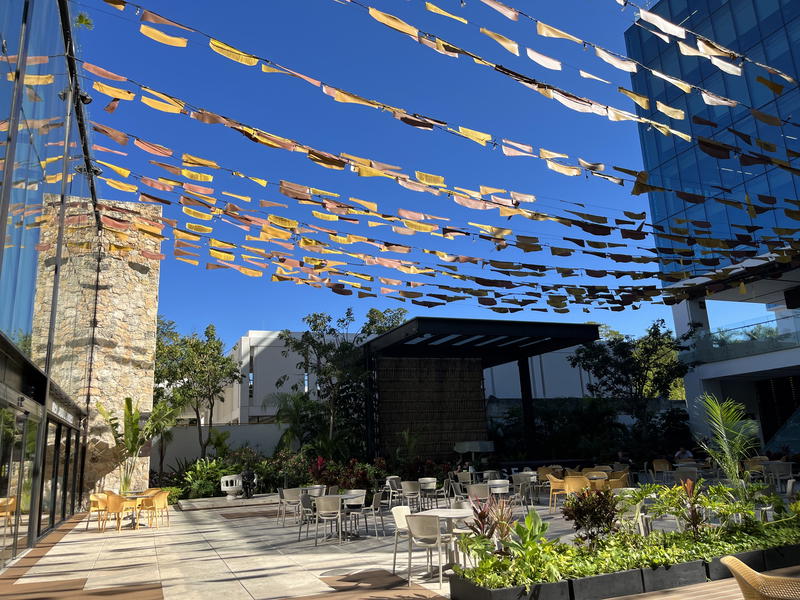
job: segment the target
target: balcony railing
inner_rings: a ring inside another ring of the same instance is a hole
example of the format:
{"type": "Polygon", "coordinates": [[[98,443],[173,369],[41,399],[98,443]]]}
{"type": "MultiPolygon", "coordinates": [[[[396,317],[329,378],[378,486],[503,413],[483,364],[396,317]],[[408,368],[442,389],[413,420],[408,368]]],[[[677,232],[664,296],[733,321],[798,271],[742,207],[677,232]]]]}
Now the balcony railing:
{"type": "Polygon", "coordinates": [[[709,363],[757,355],[800,347],[800,314],[792,313],[784,317],[752,323],[726,329],[718,329],[713,332],[702,332],[695,337],[694,348],[681,357],[685,360],[700,363],[709,363]]]}

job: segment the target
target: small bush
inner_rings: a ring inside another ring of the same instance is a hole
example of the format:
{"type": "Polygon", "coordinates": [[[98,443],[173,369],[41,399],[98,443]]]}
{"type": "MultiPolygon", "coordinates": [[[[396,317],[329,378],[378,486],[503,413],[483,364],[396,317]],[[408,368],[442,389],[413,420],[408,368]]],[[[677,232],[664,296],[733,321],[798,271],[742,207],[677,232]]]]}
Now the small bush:
{"type": "Polygon", "coordinates": [[[184,498],[184,489],[180,487],[163,487],[162,490],[169,492],[168,499],[168,504],[171,505],[176,504],[179,500],[184,498]]]}
{"type": "Polygon", "coordinates": [[[617,529],[615,523],[618,513],[618,500],[610,490],[596,490],[586,489],[576,494],[568,496],[562,509],[565,520],[574,522],[574,528],[577,533],[577,538],[586,541],[592,546],[601,537],[617,529]]]}

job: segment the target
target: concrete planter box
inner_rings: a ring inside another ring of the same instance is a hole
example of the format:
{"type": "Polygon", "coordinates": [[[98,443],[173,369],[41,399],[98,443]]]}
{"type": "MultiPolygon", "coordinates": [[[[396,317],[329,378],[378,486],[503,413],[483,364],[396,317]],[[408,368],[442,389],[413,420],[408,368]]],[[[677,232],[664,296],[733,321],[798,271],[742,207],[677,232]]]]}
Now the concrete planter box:
{"type": "Polygon", "coordinates": [[[689,585],[704,582],[707,580],[705,563],[700,560],[663,567],[654,568],[643,568],[642,573],[645,592],[655,591],[689,585]]]}
{"type": "Polygon", "coordinates": [[[450,596],[452,600],[571,600],[570,590],[568,581],[553,583],[535,584],[528,594],[523,586],[516,587],[495,589],[484,588],[458,575],[451,575],[449,579],[450,587],[450,596]]]}
{"type": "Polygon", "coordinates": [[[587,577],[571,580],[573,600],[599,600],[632,594],[644,593],[641,569],[624,571],[587,577]]]}
{"type": "MultiPolygon", "coordinates": [[[[765,570],[764,552],[761,550],[754,550],[735,554],[734,556],[753,569],[760,572],[765,570]]],[[[708,579],[713,581],[733,577],[729,569],[722,564],[718,556],[706,565],[707,569],[708,579]]]]}
{"type": "Polygon", "coordinates": [[[776,548],[772,548],[764,550],[765,566],[767,570],[771,570],[793,566],[800,565],[800,545],[793,545],[791,546],[785,546],[776,548]]]}

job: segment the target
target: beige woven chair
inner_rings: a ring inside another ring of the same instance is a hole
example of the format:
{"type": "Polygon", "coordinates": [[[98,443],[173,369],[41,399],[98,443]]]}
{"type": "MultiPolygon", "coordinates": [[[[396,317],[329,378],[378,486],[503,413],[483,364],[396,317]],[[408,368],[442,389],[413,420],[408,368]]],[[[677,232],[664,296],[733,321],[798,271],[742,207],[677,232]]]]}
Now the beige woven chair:
{"type": "Polygon", "coordinates": [[[726,556],[720,560],[732,573],[738,584],[744,600],[789,600],[800,599],[800,579],[796,578],[763,575],[755,571],[733,556],[726,556]]]}
{"type": "MultiPolygon", "coordinates": [[[[91,519],[92,513],[97,513],[98,530],[100,530],[106,510],[106,505],[107,495],[104,493],[92,493],[90,496],[90,503],[87,517],[86,530],[88,530],[91,519]]],[[[2,504],[0,504],[0,516],[3,516],[3,511],[2,504]]],[[[13,515],[13,509],[11,513],[13,515]]]]}
{"type": "Polygon", "coordinates": [[[556,478],[554,475],[548,473],[547,478],[550,484],[549,512],[554,512],[557,502],[558,495],[566,495],[565,484],[565,480],[556,478]]]}
{"type": "Polygon", "coordinates": [[[629,486],[628,475],[629,474],[625,473],[620,476],[613,478],[609,478],[607,482],[608,489],[617,489],[626,488],[629,486]]]}
{"type": "Polygon", "coordinates": [[[660,478],[660,483],[666,483],[668,475],[672,472],[672,466],[670,462],[664,459],[655,459],[652,461],[653,473],[654,478],[657,482],[660,478]]]}
{"type": "Polygon", "coordinates": [[[566,494],[577,493],[587,488],[591,488],[591,481],[585,476],[568,476],[564,478],[564,489],[566,494]]]}
{"type": "Polygon", "coordinates": [[[427,551],[428,557],[428,564],[432,567],[432,553],[435,548],[438,556],[439,576],[439,589],[443,585],[443,567],[442,554],[444,549],[445,553],[452,540],[452,534],[442,534],[440,528],[439,517],[434,515],[409,515],[406,519],[409,534],[408,553],[408,585],[411,586],[411,569],[413,545],[424,547],[427,551]]]}

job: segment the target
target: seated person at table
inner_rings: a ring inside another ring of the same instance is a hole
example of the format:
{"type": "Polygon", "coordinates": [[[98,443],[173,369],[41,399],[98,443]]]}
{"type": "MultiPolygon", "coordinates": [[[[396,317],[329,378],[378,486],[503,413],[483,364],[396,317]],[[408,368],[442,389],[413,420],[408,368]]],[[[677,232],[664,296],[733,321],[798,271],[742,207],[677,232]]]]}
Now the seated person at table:
{"type": "Polygon", "coordinates": [[[676,462],[687,459],[692,459],[693,455],[691,451],[681,446],[677,452],[675,453],[674,458],[676,462]]]}

